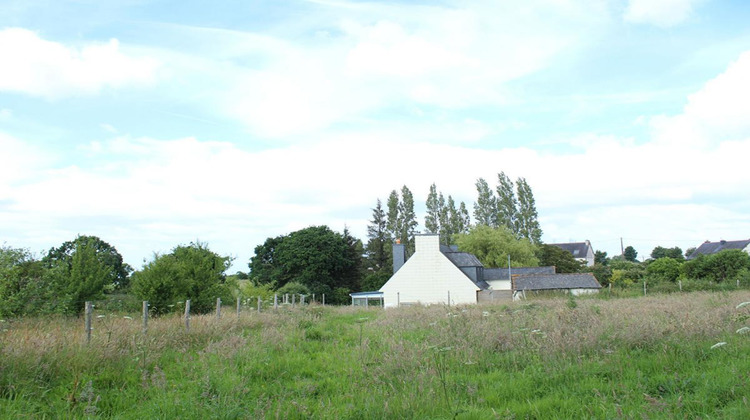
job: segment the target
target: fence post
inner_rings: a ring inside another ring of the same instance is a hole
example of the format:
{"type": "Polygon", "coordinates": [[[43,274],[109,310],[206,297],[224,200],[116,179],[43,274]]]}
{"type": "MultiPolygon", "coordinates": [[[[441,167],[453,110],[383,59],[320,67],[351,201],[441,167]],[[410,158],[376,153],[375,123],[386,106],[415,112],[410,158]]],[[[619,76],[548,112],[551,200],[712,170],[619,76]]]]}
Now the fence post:
{"type": "Polygon", "coordinates": [[[261,303],[262,301],[260,296],[258,296],[257,299],[257,310],[259,314],[261,311],[261,303]]]}
{"type": "Polygon", "coordinates": [[[682,285],[681,280],[678,280],[679,290],[681,293],[682,291],[682,285]]]}
{"type": "Polygon", "coordinates": [[[449,307],[451,303],[450,296],[450,291],[447,292],[448,301],[448,305],[449,307]]]}
{"type": "Polygon", "coordinates": [[[186,332],[189,332],[190,326],[190,303],[191,303],[190,299],[187,299],[185,303],[186,304],[185,309],[185,324],[186,332]]]}
{"type": "Polygon", "coordinates": [[[646,296],[647,292],[646,282],[644,279],[643,286],[644,296],[646,296]]]}
{"type": "Polygon", "coordinates": [[[397,292],[397,307],[400,307],[400,292],[397,292]]]}
{"type": "Polygon", "coordinates": [[[306,304],[305,303],[305,295],[300,295],[301,298],[300,303],[302,305],[306,304]]]}
{"type": "Polygon", "coordinates": [[[295,306],[296,298],[296,294],[292,294],[292,306],[295,306]]]}
{"type": "Polygon", "coordinates": [[[276,294],[274,294],[274,310],[277,310],[278,308],[278,295],[276,294]]]}
{"type": "Polygon", "coordinates": [[[143,321],[142,330],[144,334],[147,332],[148,324],[148,305],[149,307],[148,301],[143,301],[142,304],[142,317],[143,321]]]}
{"type": "Polygon", "coordinates": [[[92,317],[93,307],[92,302],[86,300],[85,305],[85,320],[86,342],[90,343],[91,338],[92,324],[92,317]]]}
{"type": "Polygon", "coordinates": [[[289,302],[288,297],[288,293],[285,293],[284,296],[283,302],[284,304],[288,304],[289,302]]]}
{"type": "Polygon", "coordinates": [[[325,306],[325,294],[322,294],[322,305],[325,306]]]}
{"type": "Polygon", "coordinates": [[[313,292],[312,297],[311,304],[314,304],[315,302],[315,295],[313,292]]]}
{"type": "Polygon", "coordinates": [[[219,319],[221,318],[221,298],[217,298],[216,307],[216,318],[219,319]]]}
{"type": "Polygon", "coordinates": [[[241,306],[241,298],[239,297],[237,297],[236,304],[236,312],[238,317],[240,316],[241,306]]]}

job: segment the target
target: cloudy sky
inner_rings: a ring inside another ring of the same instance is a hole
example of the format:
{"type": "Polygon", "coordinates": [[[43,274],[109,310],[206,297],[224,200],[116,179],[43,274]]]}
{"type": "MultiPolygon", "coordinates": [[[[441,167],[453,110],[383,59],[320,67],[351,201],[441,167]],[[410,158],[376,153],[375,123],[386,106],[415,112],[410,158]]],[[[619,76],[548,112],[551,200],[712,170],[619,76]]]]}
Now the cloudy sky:
{"type": "Polygon", "coordinates": [[[472,208],[476,198],[475,181],[482,176],[495,186],[498,171],[527,179],[534,192],[545,243],[590,240],[596,249],[619,254],[621,238],[645,257],[656,246],[689,248],[708,240],[750,239],[750,3],[743,0],[657,0],[397,1],[279,0],[275,1],[3,0],[0,13],[0,243],[40,253],[80,234],[98,236],[116,247],[134,268],[179,244],[201,239],[217,252],[235,257],[234,270],[245,270],[254,248],[268,238],[323,223],[340,232],[346,226],[363,241],[375,201],[406,184],[414,193],[421,224],[430,183],[472,208]]]}

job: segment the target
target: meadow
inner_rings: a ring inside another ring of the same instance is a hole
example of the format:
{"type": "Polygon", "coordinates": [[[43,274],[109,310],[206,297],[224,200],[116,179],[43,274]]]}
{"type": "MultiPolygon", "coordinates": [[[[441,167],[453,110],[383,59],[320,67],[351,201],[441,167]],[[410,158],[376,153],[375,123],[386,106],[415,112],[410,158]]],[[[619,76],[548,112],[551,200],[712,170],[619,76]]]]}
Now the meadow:
{"type": "Polygon", "coordinates": [[[700,292],[617,299],[548,297],[498,305],[408,307],[389,310],[312,305],[261,312],[225,313],[220,320],[212,315],[192,317],[189,333],[177,314],[150,319],[146,334],[137,315],[96,311],[91,342],[87,343],[82,318],[41,318],[7,319],[0,322],[0,417],[5,418],[115,418],[119,419],[166,418],[242,419],[269,418],[391,419],[395,418],[458,419],[683,418],[744,418],[750,411],[750,332],[750,304],[750,291],[700,292]]]}

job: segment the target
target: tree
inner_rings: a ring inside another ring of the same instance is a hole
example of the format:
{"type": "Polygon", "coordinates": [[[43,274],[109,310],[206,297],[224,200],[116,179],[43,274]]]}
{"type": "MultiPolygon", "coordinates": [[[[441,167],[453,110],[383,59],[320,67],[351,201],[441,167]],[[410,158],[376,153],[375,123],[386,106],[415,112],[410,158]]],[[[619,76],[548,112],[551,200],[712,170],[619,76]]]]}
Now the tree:
{"type": "Polygon", "coordinates": [[[607,265],[599,263],[595,263],[592,267],[583,267],[581,271],[592,273],[599,282],[603,287],[607,287],[610,283],[612,275],[612,269],[607,265]]]}
{"type": "Polygon", "coordinates": [[[40,261],[36,260],[28,250],[4,246],[0,246],[0,317],[28,315],[45,312],[49,307],[46,303],[50,302],[56,295],[49,285],[49,272],[40,261]]]}
{"type": "Polygon", "coordinates": [[[82,235],[77,237],[74,241],[65,241],[60,247],[50,249],[43,260],[48,266],[61,265],[71,266],[75,251],[79,245],[85,245],[94,249],[94,252],[98,261],[110,267],[113,277],[111,282],[116,288],[121,289],[127,288],[129,281],[129,276],[133,269],[127,264],[123,262],[123,259],[115,247],[95,236],[82,235]]]}
{"type": "Polygon", "coordinates": [[[542,231],[538,222],[538,216],[535,204],[535,200],[531,188],[524,178],[518,178],[516,184],[517,188],[518,206],[518,210],[516,219],[517,233],[518,237],[528,239],[531,243],[536,244],[541,243],[541,239],[542,231]]]}
{"type": "Polygon", "coordinates": [[[438,194],[435,183],[433,183],[430,188],[426,203],[426,207],[427,213],[425,217],[425,229],[430,233],[439,233],[441,225],[440,222],[442,209],[440,208],[438,194]]]}
{"type": "Polygon", "coordinates": [[[483,178],[479,178],[476,183],[476,186],[478,195],[477,200],[474,204],[474,218],[477,225],[496,227],[498,218],[497,215],[497,201],[492,190],[483,178]]]}
{"type": "Polygon", "coordinates": [[[455,232],[451,220],[457,211],[454,201],[449,195],[449,202],[447,203],[441,191],[438,197],[439,219],[439,230],[440,242],[441,244],[450,245],[452,236],[455,232]]]}
{"type": "Polygon", "coordinates": [[[389,235],[389,239],[392,241],[396,239],[401,239],[399,236],[401,232],[401,219],[399,213],[400,199],[397,191],[392,189],[387,201],[387,215],[386,228],[389,235]]]}
{"type": "Polygon", "coordinates": [[[407,186],[403,185],[401,192],[401,200],[399,204],[399,217],[401,221],[401,228],[399,237],[406,247],[407,255],[413,254],[415,250],[415,246],[414,237],[418,224],[414,210],[414,200],[413,195],[407,186]]]}
{"type": "Polygon", "coordinates": [[[497,202],[497,226],[504,226],[513,232],[518,232],[517,220],[518,204],[514,190],[514,184],[503,171],[498,174],[498,184],[496,189],[497,195],[496,204],[497,202]]]}
{"type": "Polygon", "coordinates": [[[594,260],[595,264],[608,265],[609,261],[609,259],[607,255],[607,252],[603,251],[595,251],[595,255],[594,260]]]}
{"type": "Polygon", "coordinates": [[[370,267],[377,271],[389,266],[391,256],[390,247],[391,241],[388,234],[387,227],[387,222],[385,213],[382,208],[381,200],[378,198],[376,206],[373,210],[372,217],[368,226],[368,241],[366,247],[366,253],[370,267]]]}
{"type": "Polygon", "coordinates": [[[631,246],[629,246],[625,248],[624,253],[624,257],[626,261],[635,262],[637,262],[637,251],[631,246]]]}
{"type": "Polygon", "coordinates": [[[742,250],[725,250],[718,253],[710,255],[700,255],[695,259],[687,261],[682,265],[683,273],[687,278],[708,280],[716,283],[720,283],[729,280],[734,280],[743,270],[750,269],[750,256],[742,250]]]}
{"type": "Polygon", "coordinates": [[[333,303],[346,303],[348,299],[341,301],[334,300],[334,296],[342,296],[346,295],[340,289],[354,291],[359,289],[360,257],[348,234],[344,235],[334,232],[326,226],[312,226],[286,235],[267,239],[265,243],[256,247],[255,252],[249,263],[251,279],[258,284],[271,284],[276,290],[293,281],[301,283],[308,287],[311,292],[319,296],[323,294],[327,294],[327,301],[333,303]]]}
{"type": "Polygon", "coordinates": [[[682,261],[684,260],[684,257],[681,248],[677,247],[669,248],[665,248],[660,246],[656,246],[653,250],[651,254],[651,259],[657,260],[661,258],[670,258],[682,261]]]}
{"type": "Polygon", "coordinates": [[[555,266],[555,273],[576,273],[581,271],[582,263],[576,260],[571,253],[553,245],[543,244],[537,247],[537,257],[541,266],[555,266]]]}
{"type": "Polygon", "coordinates": [[[197,313],[205,313],[213,311],[217,297],[227,302],[232,299],[232,285],[228,284],[225,273],[231,263],[231,258],[219,255],[211,251],[205,243],[200,242],[192,243],[188,245],[181,245],[174,248],[171,253],[162,255],[155,254],[154,259],[133,275],[132,292],[141,299],[149,301],[152,311],[159,314],[169,312],[172,307],[180,301],[191,300],[191,310],[197,313]]]}
{"type": "Polygon", "coordinates": [[[471,226],[471,220],[466,206],[464,202],[461,202],[459,206],[457,220],[454,227],[456,233],[467,233],[471,226]]]}
{"type": "Polygon", "coordinates": [[[523,266],[539,266],[539,261],[535,255],[535,247],[526,239],[519,240],[505,227],[494,228],[483,225],[478,225],[470,229],[468,233],[456,235],[456,243],[460,251],[474,254],[485,267],[507,267],[508,254],[511,258],[511,264],[516,267],[523,266]]]}
{"type": "Polygon", "coordinates": [[[674,258],[670,257],[661,257],[650,262],[646,268],[646,272],[650,278],[656,281],[663,281],[676,282],[680,274],[681,262],[674,258]]]}

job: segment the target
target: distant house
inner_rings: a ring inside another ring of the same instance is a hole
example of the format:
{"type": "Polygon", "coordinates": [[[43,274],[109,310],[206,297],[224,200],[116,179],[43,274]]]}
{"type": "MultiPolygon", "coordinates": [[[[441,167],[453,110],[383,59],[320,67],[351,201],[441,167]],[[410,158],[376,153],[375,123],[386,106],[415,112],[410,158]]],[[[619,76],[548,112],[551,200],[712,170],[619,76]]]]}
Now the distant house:
{"type": "MultiPolygon", "coordinates": [[[[514,291],[514,284],[525,284],[518,281],[527,276],[540,276],[539,281],[543,282],[554,281],[554,289],[575,289],[593,287],[590,283],[570,282],[574,279],[565,275],[555,275],[555,267],[489,268],[485,268],[473,254],[458,251],[455,247],[440,246],[439,236],[430,234],[415,236],[416,251],[407,261],[404,257],[404,247],[400,244],[394,244],[394,274],[381,288],[378,292],[370,292],[369,299],[382,298],[383,306],[388,307],[419,304],[464,304],[511,299],[514,291]],[[566,287],[566,282],[570,283],[572,287],[566,287]]],[[[353,305],[357,296],[352,294],[353,305]]],[[[598,285],[593,276],[589,275],[594,282],[598,285]]]]}
{"type": "Polygon", "coordinates": [[[702,244],[686,258],[689,260],[694,259],[701,255],[712,255],[724,250],[736,249],[745,251],[746,253],[750,254],[750,239],[744,240],[727,241],[723,240],[716,242],[707,241],[702,244]]]}
{"type": "Polygon", "coordinates": [[[595,254],[592,246],[589,240],[583,242],[563,243],[548,244],[560,248],[571,253],[575,259],[585,264],[589,267],[593,266],[595,262],[595,254]]]}

